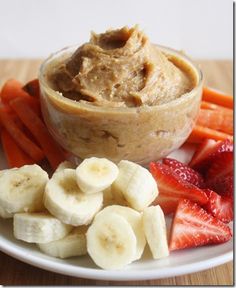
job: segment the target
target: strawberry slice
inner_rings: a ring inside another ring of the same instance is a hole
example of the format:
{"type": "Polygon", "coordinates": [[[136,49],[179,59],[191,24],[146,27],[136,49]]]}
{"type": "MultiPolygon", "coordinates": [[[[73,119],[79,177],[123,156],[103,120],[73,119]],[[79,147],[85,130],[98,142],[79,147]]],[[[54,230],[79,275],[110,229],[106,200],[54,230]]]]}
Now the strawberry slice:
{"type": "Polygon", "coordinates": [[[232,201],[234,196],[233,183],[234,178],[233,177],[233,171],[229,173],[229,174],[221,176],[207,182],[207,187],[213,190],[222,196],[229,197],[232,201]]]}
{"type": "Polygon", "coordinates": [[[186,198],[196,202],[203,205],[208,202],[208,198],[204,191],[203,191],[194,185],[180,178],[180,176],[173,172],[171,168],[164,164],[156,162],[150,162],[150,171],[155,180],[156,180],[159,191],[159,195],[154,202],[156,205],[159,204],[166,214],[169,213],[175,212],[178,202],[182,198],[186,198]]]}
{"type": "Polygon", "coordinates": [[[206,245],[211,244],[218,244],[223,243],[229,241],[232,236],[230,228],[225,224],[216,218],[209,214],[202,208],[197,204],[190,201],[191,200],[183,199],[179,202],[172,224],[170,238],[169,248],[171,251],[175,250],[188,248],[206,245]]]}
{"type": "Polygon", "coordinates": [[[225,176],[232,172],[233,172],[233,152],[223,152],[218,155],[212,158],[212,165],[211,163],[208,170],[207,170],[205,178],[208,181],[216,180],[217,178],[225,176]]]}
{"type": "Polygon", "coordinates": [[[164,158],[162,163],[168,166],[172,169],[172,171],[179,175],[182,179],[200,188],[204,188],[205,186],[204,180],[201,174],[189,167],[185,164],[180,162],[177,160],[170,158],[164,158]]]}
{"type": "Polygon", "coordinates": [[[175,212],[176,209],[180,198],[179,197],[175,197],[167,195],[164,195],[159,193],[158,197],[156,198],[152,204],[153,205],[160,205],[165,215],[171,214],[171,213],[175,212]]]}
{"type": "Polygon", "coordinates": [[[203,207],[207,212],[211,214],[218,219],[225,223],[228,223],[233,220],[233,202],[231,198],[227,197],[222,197],[215,192],[209,189],[205,189],[204,191],[207,195],[209,199],[207,205],[206,203],[203,207]]]}
{"type": "Polygon", "coordinates": [[[202,162],[210,153],[210,152],[215,146],[217,142],[215,140],[211,139],[205,139],[195,152],[190,162],[189,161],[189,166],[191,167],[195,167],[198,163],[202,162]]]}
{"type": "Polygon", "coordinates": [[[205,173],[211,164],[211,160],[216,159],[216,157],[223,152],[233,152],[233,143],[231,140],[227,139],[223,141],[211,142],[215,140],[207,139],[197,150],[193,156],[193,157],[189,164],[190,167],[200,172],[201,173],[205,173]]]}

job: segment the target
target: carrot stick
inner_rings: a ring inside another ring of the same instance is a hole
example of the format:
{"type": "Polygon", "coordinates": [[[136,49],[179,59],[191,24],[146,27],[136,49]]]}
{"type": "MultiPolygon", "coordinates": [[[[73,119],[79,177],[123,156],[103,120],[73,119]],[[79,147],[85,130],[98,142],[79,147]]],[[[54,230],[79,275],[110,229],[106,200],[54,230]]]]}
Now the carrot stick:
{"type": "Polygon", "coordinates": [[[220,111],[214,110],[200,109],[197,121],[197,125],[200,125],[206,127],[223,132],[233,135],[233,113],[229,114],[219,110],[220,111]]]}
{"type": "Polygon", "coordinates": [[[34,160],[29,156],[19,147],[15,141],[8,132],[4,129],[2,129],[1,134],[1,140],[3,148],[7,161],[9,167],[12,168],[16,167],[20,167],[24,165],[29,165],[34,163],[34,160]]]}
{"type": "Polygon", "coordinates": [[[34,112],[24,100],[23,98],[18,97],[10,102],[11,107],[13,108],[19,117],[25,125],[30,131],[42,148],[49,162],[54,170],[61,162],[65,160],[65,158],[61,149],[54,140],[49,133],[44,123],[34,112]]]}
{"type": "Polygon", "coordinates": [[[195,126],[192,131],[192,132],[187,140],[187,142],[192,143],[200,143],[205,139],[222,140],[228,139],[233,140],[233,136],[230,135],[207,127],[204,127],[200,125],[195,125],[195,126]]]}
{"type": "Polygon", "coordinates": [[[14,79],[8,79],[5,84],[3,86],[0,95],[3,103],[8,103],[8,102],[16,97],[24,95],[23,96],[27,95],[27,93],[26,92],[22,90],[22,84],[18,81],[14,79]]]}
{"type": "Polygon", "coordinates": [[[7,104],[12,100],[17,97],[21,97],[25,99],[34,111],[39,115],[41,115],[40,104],[38,99],[31,96],[26,92],[22,89],[22,86],[20,82],[14,79],[9,79],[4,85],[1,91],[0,95],[1,99],[4,104],[7,104]]]}
{"type": "Polygon", "coordinates": [[[37,115],[41,117],[41,109],[39,99],[35,98],[31,96],[27,95],[27,97],[25,96],[21,97],[25,99],[25,100],[28,104],[34,111],[37,115]]]}
{"type": "Polygon", "coordinates": [[[9,115],[6,111],[2,110],[0,110],[0,120],[2,124],[4,127],[12,137],[25,153],[26,153],[33,159],[37,162],[41,161],[44,157],[44,154],[42,150],[24,134],[15,122],[15,120],[12,115],[9,115]]]}
{"type": "Polygon", "coordinates": [[[39,81],[38,79],[34,79],[30,81],[25,85],[23,86],[23,90],[27,92],[30,95],[34,97],[39,98],[40,94],[39,81]]]}
{"type": "Polygon", "coordinates": [[[229,95],[221,93],[217,91],[211,89],[207,87],[204,87],[203,89],[202,100],[206,101],[219,105],[229,108],[233,109],[234,104],[233,103],[233,97],[229,95]]]}
{"type": "Polygon", "coordinates": [[[201,101],[201,103],[200,108],[202,109],[217,110],[224,111],[226,113],[233,113],[233,110],[229,108],[228,108],[218,105],[205,101],[201,101]]]}
{"type": "Polygon", "coordinates": [[[14,110],[7,104],[2,104],[4,103],[0,102],[0,107],[1,111],[2,109],[8,113],[11,114],[15,114],[14,110]]]}

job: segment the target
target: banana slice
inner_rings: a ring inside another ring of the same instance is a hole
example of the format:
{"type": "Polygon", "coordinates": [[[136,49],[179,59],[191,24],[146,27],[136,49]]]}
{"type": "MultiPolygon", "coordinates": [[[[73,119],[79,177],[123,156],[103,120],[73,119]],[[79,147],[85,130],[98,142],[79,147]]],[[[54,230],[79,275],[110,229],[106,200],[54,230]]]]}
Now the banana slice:
{"type": "Polygon", "coordinates": [[[128,202],[125,199],[122,193],[114,193],[117,191],[113,191],[111,186],[109,187],[103,191],[103,205],[104,207],[112,205],[114,205],[129,206],[128,202]]]}
{"type": "Polygon", "coordinates": [[[103,207],[109,206],[115,204],[115,200],[111,191],[111,186],[107,188],[103,191],[103,207]]]}
{"type": "Polygon", "coordinates": [[[31,243],[46,243],[60,239],[64,237],[71,231],[73,227],[68,225],[64,224],[60,221],[54,217],[47,213],[15,213],[13,220],[13,229],[15,238],[31,243]]]}
{"type": "Polygon", "coordinates": [[[140,259],[143,253],[146,243],[146,239],[144,233],[142,222],[142,217],[141,213],[138,212],[131,208],[118,205],[113,205],[105,208],[99,212],[96,216],[94,221],[95,221],[100,217],[104,217],[105,213],[109,219],[111,213],[114,213],[118,215],[123,217],[131,226],[135,234],[136,238],[136,253],[134,258],[133,261],[140,259]]]}
{"type": "Polygon", "coordinates": [[[119,173],[117,178],[112,185],[112,189],[113,193],[118,195],[123,194],[128,203],[130,207],[138,211],[142,211],[151,204],[158,195],[158,190],[156,182],[149,171],[141,166],[135,163],[126,160],[122,160],[118,165],[119,173]]]}
{"type": "Polygon", "coordinates": [[[90,157],[92,158],[85,159],[76,169],[76,176],[77,182],[80,188],[84,193],[89,194],[96,193],[104,190],[110,186],[118,176],[118,169],[116,165],[108,159],[102,158],[90,157]]]}
{"type": "Polygon", "coordinates": [[[115,188],[115,185],[111,185],[111,191],[110,189],[113,199],[113,204],[115,204],[123,206],[130,206],[130,205],[125,198],[124,195],[121,190],[115,188]]]}
{"type": "Polygon", "coordinates": [[[143,211],[143,225],[145,233],[146,238],[148,243],[154,259],[158,259],[166,257],[169,255],[169,252],[167,239],[166,224],[163,211],[162,210],[159,205],[155,206],[151,206],[147,208],[143,211]]]}
{"type": "Polygon", "coordinates": [[[4,170],[0,175],[0,204],[1,210],[9,215],[14,213],[23,212],[39,212],[44,209],[43,200],[43,196],[45,187],[48,180],[48,175],[40,166],[36,165],[25,165],[20,168],[14,169],[4,170]]]}
{"type": "Polygon", "coordinates": [[[77,256],[81,256],[87,254],[86,235],[86,231],[87,233],[88,226],[80,226],[75,228],[67,235],[67,236],[61,239],[47,243],[42,243],[38,244],[39,249],[44,253],[50,256],[56,257],[59,258],[63,258],[61,259],[77,256]]]}
{"type": "Polygon", "coordinates": [[[69,161],[64,161],[60,163],[54,173],[54,174],[61,171],[65,169],[75,169],[76,167],[77,166],[73,163],[69,161]]]}
{"type": "Polygon", "coordinates": [[[56,173],[48,182],[45,189],[44,202],[45,206],[50,212],[53,215],[64,223],[69,224],[74,226],[85,225],[89,224],[92,220],[96,213],[101,209],[103,202],[103,196],[102,192],[97,193],[89,195],[82,192],[78,186],[76,180],[76,173],[74,169],[65,169],[61,171],[56,173]]]}
{"type": "Polygon", "coordinates": [[[124,218],[115,213],[110,213],[108,218],[106,212],[103,216],[101,215],[91,224],[86,235],[87,241],[87,247],[88,253],[96,264],[101,268],[109,270],[120,269],[133,261],[135,257],[136,253],[136,237],[130,224],[124,218]]]}
{"type": "Polygon", "coordinates": [[[13,218],[14,214],[12,213],[8,213],[5,209],[0,206],[0,217],[5,218],[3,219],[13,218]]]}

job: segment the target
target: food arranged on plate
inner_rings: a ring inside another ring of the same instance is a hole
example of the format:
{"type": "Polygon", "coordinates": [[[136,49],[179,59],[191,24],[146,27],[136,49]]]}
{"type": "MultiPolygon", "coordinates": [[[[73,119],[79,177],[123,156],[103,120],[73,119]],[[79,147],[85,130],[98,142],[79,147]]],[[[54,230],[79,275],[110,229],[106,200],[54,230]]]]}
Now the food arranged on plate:
{"type": "Polygon", "coordinates": [[[63,258],[88,254],[98,266],[104,269],[120,269],[128,264],[141,258],[146,244],[149,246],[154,259],[160,259],[168,256],[171,251],[211,244],[221,244],[231,239],[232,233],[227,224],[233,220],[233,195],[232,178],[228,177],[233,175],[233,143],[229,140],[216,142],[206,151],[207,139],[203,148],[194,154],[191,162],[197,167],[198,171],[176,160],[169,158],[165,158],[160,162],[150,162],[150,171],[136,163],[124,159],[117,165],[107,159],[94,157],[85,159],[77,168],[71,162],[62,162],[49,180],[47,173],[36,164],[3,170],[0,174],[0,215],[4,218],[13,218],[13,227],[14,235],[17,239],[31,243],[36,243],[41,251],[51,256],[63,258]],[[164,215],[172,214],[172,225],[168,240],[164,215]],[[222,162],[227,158],[229,162],[227,168],[222,162]],[[213,185],[218,192],[210,189],[213,185]],[[209,181],[208,174],[212,175],[209,181]],[[222,186],[222,182],[227,185],[222,186]]]}
{"type": "Polygon", "coordinates": [[[232,239],[232,231],[228,225],[233,219],[233,97],[203,86],[201,72],[187,57],[171,49],[151,44],[146,35],[137,28],[124,28],[97,35],[93,33],[89,42],[79,47],[65,49],[48,58],[42,65],[39,78],[22,85],[18,80],[10,79],[4,84],[0,92],[0,123],[1,143],[9,167],[0,171],[0,218],[13,219],[12,230],[16,239],[30,243],[35,243],[42,253],[59,258],[79,257],[88,254],[97,266],[103,269],[121,269],[142,258],[146,246],[150,248],[152,257],[156,260],[167,257],[176,250],[195,248],[199,246],[221,244],[232,239]],[[170,152],[180,147],[184,142],[191,143],[196,151],[188,163],[183,163],[168,156],[170,152]],[[166,225],[166,215],[172,219],[170,230],[166,225]]]}

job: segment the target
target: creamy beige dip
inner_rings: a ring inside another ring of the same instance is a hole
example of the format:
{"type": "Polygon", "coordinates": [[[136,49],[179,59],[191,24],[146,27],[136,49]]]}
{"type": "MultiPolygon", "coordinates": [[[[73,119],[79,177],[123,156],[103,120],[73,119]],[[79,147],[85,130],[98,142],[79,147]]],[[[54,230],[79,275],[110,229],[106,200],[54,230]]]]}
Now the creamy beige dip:
{"type": "Polygon", "coordinates": [[[133,161],[141,164],[145,164],[164,157],[182,145],[189,135],[196,120],[200,105],[202,90],[202,75],[197,66],[187,57],[181,53],[170,48],[153,45],[143,32],[139,31],[137,27],[131,28],[124,27],[118,30],[111,30],[99,35],[93,33],[89,42],[78,48],[68,47],[53,54],[42,64],[39,75],[42,113],[47,127],[56,140],[68,151],[80,159],[91,157],[105,157],[117,163],[122,159],[133,161]]]}
{"type": "Polygon", "coordinates": [[[146,35],[136,27],[132,28],[125,27],[117,30],[110,30],[102,34],[98,34],[92,33],[90,41],[82,45],[71,55],[68,58],[57,61],[48,71],[48,81],[54,90],[61,92],[63,96],[78,101],[83,101],[90,102],[94,105],[106,107],[132,107],[144,105],[152,106],[167,103],[175,99],[192,90],[195,84],[193,78],[183,63],[178,63],[162,52],[155,45],[151,44],[146,35]]]}

